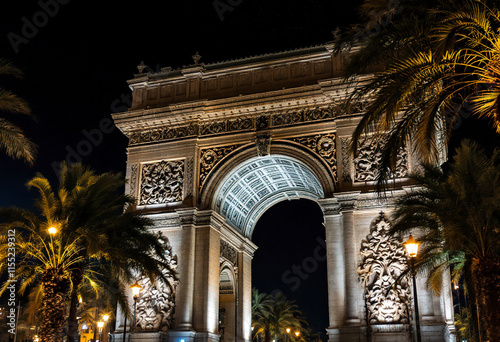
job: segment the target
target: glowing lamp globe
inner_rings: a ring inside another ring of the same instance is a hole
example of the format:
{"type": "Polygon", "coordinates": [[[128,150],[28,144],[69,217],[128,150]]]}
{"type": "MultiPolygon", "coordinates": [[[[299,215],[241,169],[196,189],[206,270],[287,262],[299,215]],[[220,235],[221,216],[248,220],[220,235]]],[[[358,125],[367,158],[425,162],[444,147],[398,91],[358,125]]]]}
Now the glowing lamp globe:
{"type": "Polygon", "coordinates": [[[97,324],[98,328],[102,329],[104,325],[104,322],[103,321],[99,321],[97,324]]]}
{"type": "Polygon", "coordinates": [[[48,230],[49,234],[53,235],[57,233],[57,229],[54,227],[50,227],[48,230]]]}
{"type": "Polygon", "coordinates": [[[133,297],[136,298],[138,297],[140,292],[142,289],[142,288],[137,281],[130,287],[130,288],[132,292],[133,297]]]}
{"type": "Polygon", "coordinates": [[[104,314],[102,317],[105,323],[106,322],[107,322],[109,318],[109,315],[108,314],[104,314]]]}
{"type": "Polygon", "coordinates": [[[286,328],[286,332],[289,333],[290,333],[291,329],[292,328],[286,328]]]}
{"type": "Polygon", "coordinates": [[[300,335],[300,331],[296,331],[295,334],[296,337],[299,337],[300,335]]]}
{"type": "Polygon", "coordinates": [[[418,253],[419,243],[410,235],[409,239],[404,243],[404,245],[411,259],[416,257],[418,253]]]}

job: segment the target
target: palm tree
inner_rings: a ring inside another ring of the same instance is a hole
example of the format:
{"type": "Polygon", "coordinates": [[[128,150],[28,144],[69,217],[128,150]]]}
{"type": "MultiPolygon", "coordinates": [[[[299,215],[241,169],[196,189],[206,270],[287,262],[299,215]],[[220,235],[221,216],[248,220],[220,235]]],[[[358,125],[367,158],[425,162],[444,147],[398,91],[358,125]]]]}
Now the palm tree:
{"type": "MultiPolygon", "coordinates": [[[[380,32],[365,36],[348,65],[347,79],[371,66],[375,73],[371,79],[357,87],[347,103],[370,99],[365,112],[353,135],[352,149],[355,154],[359,141],[366,133],[377,132],[375,139],[383,143],[383,155],[378,177],[382,183],[388,179],[396,166],[398,152],[407,146],[410,138],[415,144],[415,148],[426,162],[437,161],[441,146],[439,140],[440,131],[445,130],[444,140],[448,139],[452,127],[467,106],[472,115],[489,118],[494,128],[500,133],[500,119],[497,109],[497,101],[500,91],[498,86],[500,47],[497,31],[500,26],[500,12],[483,1],[436,2],[433,6],[426,6],[411,0],[397,2],[401,13],[387,11],[391,16],[386,24],[375,22],[380,32]]],[[[387,7],[391,1],[365,0],[365,11],[387,7]]],[[[339,49],[346,46],[345,42],[354,39],[352,34],[338,44],[339,49]]]]}
{"type": "MultiPolygon", "coordinates": [[[[10,157],[16,159],[22,159],[31,165],[33,164],[37,150],[36,145],[27,138],[22,130],[11,121],[5,118],[6,114],[22,114],[31,116],[31,111],[26,101],[11,92],[0,87],[0,148],[10,157]]],[[[4,60],[0,59],[0,76],[12,76],[18,78],[22,78],[22,72],[10,63],[4,60]]]]}
{"type": "Polygon", "coordinates": [[[480,317],[483,319],[488,337],[492,341],[500,340],[500,265],[500,151],[496,150],[490,158],[476,143],[464,141],[458,150],[449,174],[434,166],[425,165],[423,174],[413,177],[420,184],[419,188],[406,194],[397,201],[392,232],[403,233],[417,228],[421,233],[420,240],[423,245],[423,252],[417,264],[420,269],[429,270],[431,282],[440,283],[435,281],[444,270],[452,264],[457,265],[455,272],[461,272],[476,298],[480,317]]]}
{"type": "Polygon", "coordinates": [[[269,342],[274,339],[285,340],[290,336],[290,340],[297,341],[303,340],[304,336],[304,328],[307,324],[302,314],[298,309],[297,305],[292,301],[288,300],[281,291],[272,295],[268,295],[264,293],[259,293],[257,289],[252,289],[252,322],[254,336],[261,339],[265,342],[269,342]],[[296,331],[300,331],[301,337],[295,337],[292,333],[296,331]],[[287,333],[287,328],[291,328],[291,333],[287,333]]]}
{"type": "MultiPolygon", "coordinates": [[[[164,282],[169,286],[172,278],[177,279],[171,267],[171,259],[166,249],[168,242],[149,230],[153,223],[133,209],[134,199],[120,193],[125,182],[119,174],[107,173],[96,175],[92,170],[79,164],[67,165],[63,163],[60,169],[59,187],[55,192],[48,180],[38,173],[27,185],[38,190],[39,198],[36,203],[46,226],[57,226],[61,241],[69,241],[75,249],[78,258],[65,273],[65,277],[69,277],[68,287],[70,306],[68,320],[68,339],[73,342],[78,334],[77,312],[79,295],[83,294],[103,292],[114,301],[118,303],[126,314],[130,314],[127,303],[126,284],[133,282],[139,274],[152,280],[164,282]]],[[[32,292],[34,300],[41,290],[34,287],[32,292]]],[[[5,222],[14,222],[11,217],[5,216],[5,222]]],[[[5,210],[5,213],[18,212],[19,209],[5,210]]],[[[22,211],[28,217],[35,217],[30,212],[22,211]]],[[[36,286],[34,279],[28,284],[36,286]]],[[[37,310],[35,303],[31,311],[37,310]]]]}
{"type": "Polygon", "coordinates": [[[3,260],[0,266],[0,272],[6,271],[10,265],[5,261],[12,251],[11,247],[15,245],[15,254],[17,258],[15,273],[9,273],[9,280],[5,282],[0,290],[0,294],[8,290],[12,284],[19,286],[18,290],[21,295],[32,286],[38,284],[36,293],[41,294],[40,299],[42,312],[40,329],[39,334],[42,342],[55,342],[60,340],[62,331],[65,321],[67,296],[71,285],[71,274],[75,269],[77,264],[82,261],[78,244],[78,239],[68,241],[58,236],[49,236],[48,229],[51,226],[26,210],[10,208],[0,210],[2,238],[0,245],[0,254],[3,260]],[[14,235],[16,239],[11,239],[14,235]]]}

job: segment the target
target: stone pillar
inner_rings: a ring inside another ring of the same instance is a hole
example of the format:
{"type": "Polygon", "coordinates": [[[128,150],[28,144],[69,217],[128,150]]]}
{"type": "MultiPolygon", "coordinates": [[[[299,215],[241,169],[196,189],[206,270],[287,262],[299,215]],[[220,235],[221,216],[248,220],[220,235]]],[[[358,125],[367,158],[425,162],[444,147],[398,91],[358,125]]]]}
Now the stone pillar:
{"type": "Polygon", "coordinates": [[[345,262],[346,298],[346,325],[360,325],[361,323],[359,308],[359,296],[358,285],[359,283],[357,269],[357,256],[359,253],[359,246],[356,240],[356,234],[354,217],[355,201],[360,192],[354,192],[350,193],[345,193],[335,196],[339,202],[343,218],[344,238],[345,262]]]}
{"type": "Polygon", "coordinates": [[[237,304],[238,308],[237,322],[238,326],[237,328],[238,342],[245,342],[251,340],[251,309],[252,305],[251,300],[252,285],[251,270],[251,265],[256,246],[248,240],[244,245],[243,250],[239,252],[238,261],[238,283],[237,281],[238,288],[237,292],[238,300],[237,304]]]}
{"type": "Polygon", "coordinates": [[[195,266],[194,289],[193,327],[197,334],[196,339],[202,341],[213,341],[218,340],[219,287],[220,245],[220,231],[213,227],[210,223],[210,214],[203,213],[203,216],[196,220],[201,223],[195,226],[196,235],[195,248],[195,266]]]}
{"type": "Polygon", "coordinates": [[[329,314],[329,342],[340,341],[339,328],[345,324],[346,308],[346,300],[345,296],[346,292],[345,283],[345,260],[344,243],[343,218],[339,211],[339,203],[334,199],[325,199],[318,201],[323,210],[326,233],[327,264],[328,276],[328,292],[329,314]]]}
{"type": "Polygon", "coordinates": [[[176,299],[175,330],[184,331],[189,331],[193,330],[192,319],[193,321],[193,299],[194,277],[195,247],[195,229],[193,223],[193,210],[187,211],[180,211],[181,222],[187,222],[182,224],[182,231],[181,244],[177,249],[178,260],[179,264],[178,269],[180,281],[176,295],[176,299]]]}

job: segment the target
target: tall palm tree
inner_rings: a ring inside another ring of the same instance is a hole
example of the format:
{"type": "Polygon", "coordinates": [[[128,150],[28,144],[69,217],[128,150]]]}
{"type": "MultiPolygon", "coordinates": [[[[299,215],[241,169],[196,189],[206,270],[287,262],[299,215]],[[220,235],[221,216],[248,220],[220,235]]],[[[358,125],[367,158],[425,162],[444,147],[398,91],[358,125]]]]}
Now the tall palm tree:
{"type": "MultiPolygon", "coordinates": [[[[4,151],[9,157],[16,159],[22,159],[31,165],[34,162],[37,148],[31,140],[27,138],[23,131],[10,120],[5,117],[10,114],[21,114],[31,116],[31,111],[27,102],[10,91],[0,87],[0,149],[4,151]]],[[[11,76],[18,78],[22,78],[22,72],[11,63],[7,62],[6,60],[0,59],[0,77],[11,76]]]]}
{"type": "Polygon", "coordinates": [[[49,237],[49,224],[26,210],[12,208],[8,210],[1,208],[0,213],[1,220],[0,227],[2,234],[0,245],[0,256],[2,256],[2,263],[0,263],[0,272],[4,272],[11,266],[7,261],[7,255],[16,255],[15,273],[9,272],[9,280],[4,283],[0,290],[0,294],[6,291],[13,291],[8,287],[14,285],[21,295],[33,285],[37,285],[41,307],[41,322],[39,334],[42,342],[53,342],[60,341],[63,327],[65,322],[67,296],[71,285],[71,274],[76,268],[78,263],[82,261],[77,239],[70,241],[63,239],[58,235],[49,237]]]}
{"type": "MultiPolygon", "coordinates": [[[[398,152],[407,146],[411,137],[417,151],[426,162],[436,161],[440,151],[439,132],[445,129],[444,141],[448,138],[452,127],[466,107],[472,111],[466,115],[474,115],[491,119],[492,126],[500,133],[500,120],[497,108],[498,97],[500,44],[497,32],[500,26],[500,13],[494,6],[498,1],[482,1],[464,0],[455,2],[447,1],[434,2],[432,6],[412,0],[401,1],[365,0],[365,11],[387,7],[390,2],[398,6],[393,12],[386,10],[389,19],[384,22],[371,20],[379,31],[363,36],[348,66],[347,78],[365,70],[367,65],[375,65],[373,77],[356,88],[347,104],[369,98],[365,114],[354,131],[352,149],[355,154],[360,139],[368,132],[377,132],[376,138],[383,143],[383,155],[379,170],[379,180],[383,182],[390,177],[391,172],[396,166],[398,152]]],[[[351,35],[338,43],[339,49],[346,46],[345,41],[353,42],[355,36],[351,35]]]]}
{"type": "Polygon", "coordinates": [[[498,150],[490,157],[475,143],[464,141],[458,150],[449,174],[445,174],[437,167],[428,165],[424,166],[424,173],[413,178],[421,185],[417,189],[408,193],[397,201],[392,231],[399,233],[406,232],[417,228],[421,234],[420,239],[423,245],[423,254],[416,265],[422,269],[431,270],[431,278],[443,272],[451,263],[455,263],[462,272],[477,301],[480,316],[484,321],[488,337],[492,341],[500,341],[500,266],[500,151],[498,150]]]}
{"type": "MultiPolygon", "coordinates": [[[[69,241],[76,249],[78,258],[65,275],[69,280],[68,288],[70,305],[68,320],[68,340],[74,341],[78,334],[77,312],[79,295],[83,292],[104,292],[121,306],[125,313],[129,314],[125,284],[132,282],[141,274],[152,280],[164,282],[170,286],[171,278],[177,279],[171,267],[171,259],[166,250],[167,246],[165,241],[148,229],[152,226],[152,221],[142,216],[138,212],[133,210],[134,199],[121,193],[125,181],[119,174],[107,173],[97,175],[90,169],[79,164],[67,165],[63,163],[60,169],[58,190],[54,191],[49,181],[38,173],[27,185],[38,190],[39,196],[36,205],[40,212],[45,226],[57,226],[61,241],[69,241]],[[124,207],[128,208],[123,212],[124,207]]],[[[41,290],[33,288],[32,293],[34,299],[41,290]]],[[[5,222],[14,222],[9,217],[5,217],[5,222]]],[[[26,215],[35,216],[24,211],[26,215]]],[[[11,209],[14,213],[19,209],[11,209]]]]}
{"type": "Polygon", "coordinates": [[[261,339],[265,342],[269,342],[274,339],[286,340],[287,336],[287,328],[291,328],[292,332],[301,331],[301,336],[297,338],[293,335],[289,335],[290,339],[294,341],[298,341],[304,339],[304,329],[307,324],[302,314],[295,303],[287,299],[282,292],[278,292],[272,295],[268,295],[264,293],[260,293],[255,289],[252,290],[252,322],[254,336],[261,339]]]}

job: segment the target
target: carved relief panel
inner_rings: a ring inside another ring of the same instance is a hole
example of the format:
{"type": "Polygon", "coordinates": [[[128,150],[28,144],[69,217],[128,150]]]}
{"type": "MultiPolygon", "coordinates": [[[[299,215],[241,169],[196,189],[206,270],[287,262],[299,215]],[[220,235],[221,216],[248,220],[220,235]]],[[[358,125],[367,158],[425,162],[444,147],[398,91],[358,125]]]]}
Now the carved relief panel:
{"type": "Polygon", "coordinates": [[[407,277],[397,280],[404,271],[408,268],[406,252],[400,240],[396,237],[389,234],[390,224],[382,212],[378,218],[372,225],[370,232],[361,245],[361,251],[362,261],[358,268],[359,277],[365,288],[365,301],[369,323],[408,323],[410,315],[410,306],[411,296],[407,277]]]}
{"type": "Polygon", "coordinates": [[[168,281],[166,283],[158,281],[152,282],[146,277],[142,276],[138,281],[142,288],[137,301],[137,316],[136,327],[144,331],[165,331],[171,328],[175,305],[175,295],[178,282],[176,275],[177,261],[177,256],[173,255],[171,247],[167,238],[158,232],[158,238],[167,248],[166,258],[171,266],[163,272],[168,281]]]}
{"type": "Polygon", "coordinates": [[[139,191],[139,205],[163,204],[170,203],[179,202],[183,200],[183,196],[185,169],[185,159],[181,160],[164,160],[157,162],[142,164],[141,173],[141,181],[139,191]]]}

